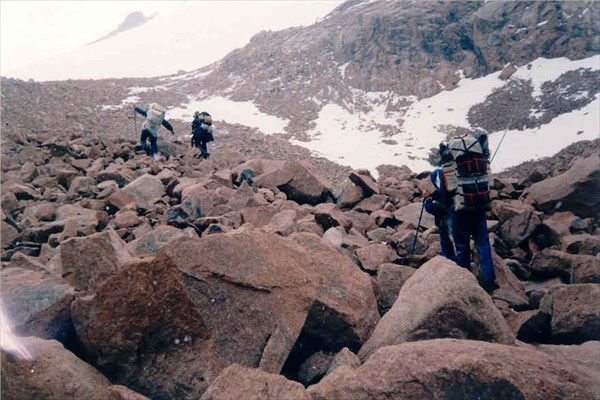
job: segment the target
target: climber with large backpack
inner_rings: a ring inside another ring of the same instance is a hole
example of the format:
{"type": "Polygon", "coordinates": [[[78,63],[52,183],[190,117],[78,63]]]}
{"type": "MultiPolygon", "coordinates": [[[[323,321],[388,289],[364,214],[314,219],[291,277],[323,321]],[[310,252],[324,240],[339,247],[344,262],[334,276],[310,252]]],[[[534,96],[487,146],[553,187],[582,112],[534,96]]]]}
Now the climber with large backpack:
{"type": "Polygon", "coordinates": [[[134,111],[140,114],[146,118],[142,126],[140,141],[141,149],[146,152],[146,154],[156,159],[158,151],[157,144],[158,131],[161,125],[174,134],[173,126],[165,119],[166,110],[160,105],[155,103],[151,103],[146,111],[138,107],[134,107],[134,111]],[[150,146],[148,149],[147,141],[150,140],[150,146]]]}
{"type": "Polygon", "coordinates": [[[482,286],[486,291],[490,292],[498,288],[493,264],[486,217],[486,213],[491,207],[490,188],[491,184],[490,180],[488,134],[482,131],[473,134],[469,134],[449,140],[447,145],[440,145],[440,162],[442,167],[444,184],[447,192],[452,199],[450,207],[450,226],[456,251],[456,260],[459,266],[471,270],[470,239],[473,238],[480,262],[480,281],[482,286]]]}
{"type": "Polygon", "coordinates": [[[211,155],[208,152],[207,143],[214,140],[213,132],[212,119],[211,115],[207,112],[195,112],[193,121],[192,122],[192,131],[191,146],[197,148],[201,151],[196,157],[206,159],[211,155]]]}

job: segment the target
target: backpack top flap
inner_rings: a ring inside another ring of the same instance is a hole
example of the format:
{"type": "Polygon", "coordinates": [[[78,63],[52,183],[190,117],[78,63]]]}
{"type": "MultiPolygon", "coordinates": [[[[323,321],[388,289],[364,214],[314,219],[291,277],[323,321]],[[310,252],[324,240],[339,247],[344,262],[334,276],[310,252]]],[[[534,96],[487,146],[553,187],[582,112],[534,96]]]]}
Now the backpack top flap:
{"type": "Polygon", "coordinates": [[[211,124],[212,126],[212,118],[210,114],[206,112],[203,112],[199,115],[199,119],[205,124],[210,126],[211,124]]]}
{"type": "Polygon", "coordinates": [[[488,173],[489,164],[488,157],[489,153],[486,147],[486,142],[482,141],[480,137],[464,136],[452,140],[449,144],[449,148],[456,164],[456,173],[458,177],[464,176],[467,177],[484,175],[488,173]]]}
{"type": "Polygon", "coordinates": [[[155,103],[149,104],[149,108],[147,112],[147,119],[154,123],[155,124],[161,124],[164,119],[166,113],[165,109],[161,106],[155,103]]]}
{"type": "Polygon", "coordinates": [[[463,155],[468,152],[480,154],[484,154],[484,151],[479,140],[473,136],[469,135],[464,136],[456,138],[450,141],[448,146],[455,160],[459,157],[463,155]]]}

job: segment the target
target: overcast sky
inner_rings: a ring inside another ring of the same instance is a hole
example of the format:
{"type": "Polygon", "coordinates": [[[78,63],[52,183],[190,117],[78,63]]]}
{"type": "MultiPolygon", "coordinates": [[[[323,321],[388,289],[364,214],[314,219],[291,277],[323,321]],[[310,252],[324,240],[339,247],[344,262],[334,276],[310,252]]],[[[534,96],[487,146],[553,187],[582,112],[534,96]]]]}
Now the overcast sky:
{"type": "MultiPolygon", "coordinates": [[[[91,0],[67,1],[50,0],[42,1],[10,0],[0,0],[0,73],[5,73],[77,48],[103,36],[116,28],[124,19],[127,14],[136,11],[142,11],[147,17],[167,7],[173,6],[174,1],[95,1],[91,0]]],[[[298,15],[299,25],[314,21],[315,15],[323,16],[343,0],[304,0],[302,10],[298,15]],[[307,15],[301,15],[303,11],[307,15]]],[[[246,0],[258,7],[269,7],[281,9],[282,1],[278,0],[266,1],[246,0]]],[[[219,3],[231,4],[232,12],[237,8],[234,0],[214,0],[219,3]]],[[[296,13],[299,7],[292,7],[296,13]]],[[[204,0],[207,4],[211,1],[204,0]]]]}

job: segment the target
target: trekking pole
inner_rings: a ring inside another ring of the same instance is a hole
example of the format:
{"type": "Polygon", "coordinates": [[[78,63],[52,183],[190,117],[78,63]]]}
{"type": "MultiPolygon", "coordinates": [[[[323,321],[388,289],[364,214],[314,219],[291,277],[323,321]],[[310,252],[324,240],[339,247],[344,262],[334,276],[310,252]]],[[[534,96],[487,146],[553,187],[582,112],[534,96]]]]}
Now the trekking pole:
{"type": "Polygon", "coordinates": [[[492,163],[503,141],[512,122],[514,117],[514,113],[511,117],[502,137],[492,156],[490,160],[490,164],[492,163]]]}
{"type": "Polygon", "coordinates": [[[134,118],[134,137],[137,136],[137,117],[135,109],[135,105],[133,110],[134,118]]]}
{"type": "Polygon", "coordinates": [[[412,256],[414,253],[415,248],[418,236],[418,234],[422,218],[424,207],[426,197],[423,200],[422,206],[421,208],[417,226],[415,236],[410,254],[408,255],[412,256]]]}

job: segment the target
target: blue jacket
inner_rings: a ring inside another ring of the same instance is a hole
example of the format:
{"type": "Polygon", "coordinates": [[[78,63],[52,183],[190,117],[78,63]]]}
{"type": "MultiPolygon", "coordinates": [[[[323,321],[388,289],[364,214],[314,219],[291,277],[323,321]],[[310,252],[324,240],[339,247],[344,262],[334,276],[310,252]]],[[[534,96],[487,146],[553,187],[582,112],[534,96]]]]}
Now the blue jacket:
{"type": "Polygon", "coordinates": [[[427,212],[437,217],[441,217],[447,214],[450,206],[450,197],[446,191],[442,169],[436,169],[431,173],[430,178],[435,188],[435,190],[429,197],[425,199],[424,207],[427,212]]]}

